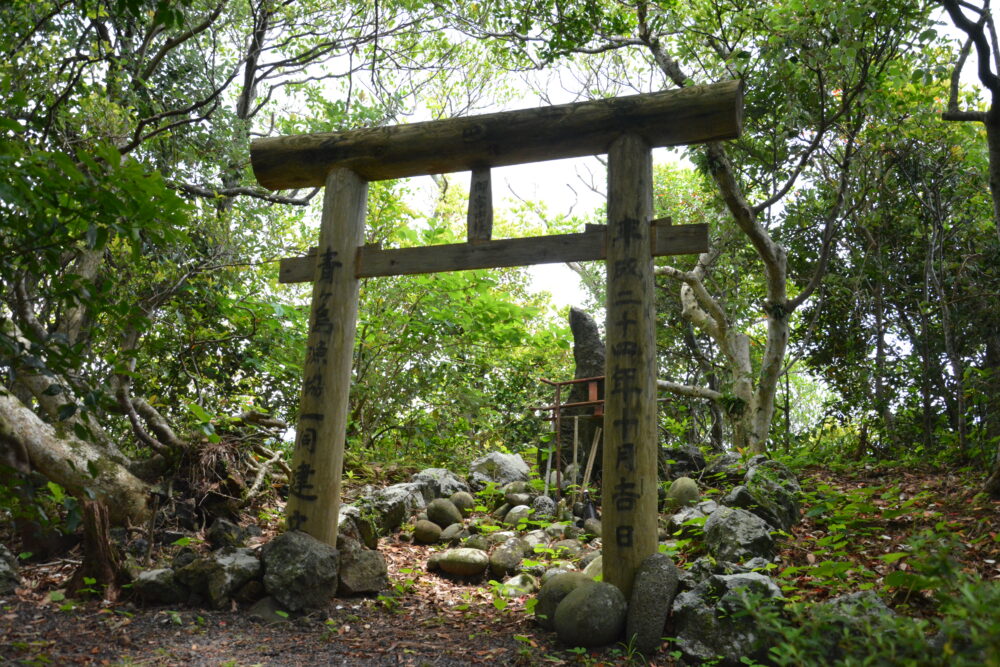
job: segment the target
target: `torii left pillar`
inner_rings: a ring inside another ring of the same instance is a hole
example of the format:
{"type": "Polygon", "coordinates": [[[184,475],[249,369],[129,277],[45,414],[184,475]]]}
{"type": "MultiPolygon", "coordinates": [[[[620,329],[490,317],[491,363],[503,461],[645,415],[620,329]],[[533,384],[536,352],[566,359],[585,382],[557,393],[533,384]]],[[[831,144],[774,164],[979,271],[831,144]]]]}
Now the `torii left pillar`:
{"type": "Polygon", "coordinates": [[[325,543],[335,546],[337,538],[343,464],[351,378],[353,347],[358,313],[359,281],[357,277],[357,248],[363,244],[368,190],[367,181],[350,169],[338,167],[332,169],[326,177],[318,254],[313,283],[312,304],[300,410],[286,513],[288,530],[302,530],[325,543]]]}

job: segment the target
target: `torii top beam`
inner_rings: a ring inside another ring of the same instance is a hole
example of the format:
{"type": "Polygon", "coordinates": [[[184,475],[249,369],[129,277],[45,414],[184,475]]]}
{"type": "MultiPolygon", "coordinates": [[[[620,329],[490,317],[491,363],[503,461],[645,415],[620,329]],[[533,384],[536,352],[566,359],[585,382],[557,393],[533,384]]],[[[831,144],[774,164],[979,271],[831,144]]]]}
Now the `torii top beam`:
{"type": "Polygon", "coordinates": [[[322,186],[331,167],[346,167],[369,181],[460,171],[606,153],[611,143],[625,132],[639,134],[651,148],[737,138],[742,126],[742,82],[736,80],[655,93],[389,127],[266,138],[251,142],[251,161],[258,183],[272,190],[322,186]]]}

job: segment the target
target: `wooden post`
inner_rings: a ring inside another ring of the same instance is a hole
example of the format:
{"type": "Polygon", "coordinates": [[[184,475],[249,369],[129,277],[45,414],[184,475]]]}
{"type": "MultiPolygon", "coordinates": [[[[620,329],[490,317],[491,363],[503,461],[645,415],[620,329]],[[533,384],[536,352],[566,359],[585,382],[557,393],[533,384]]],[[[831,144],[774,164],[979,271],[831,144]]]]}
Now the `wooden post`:
{"type": "Polygon", "coordinates": [[[491,180],[491,172],[489,167],[477,167],[472,170],[471,175],[469,204],[467,218],[467,240],[471,243],[490,241],[492,237],[493,215],[491,180]]]}
{"type": "Polygon", "coordinates": [[[644,559],[655,552],[657,543],[656,395],[653,268],[651,251],[652,167],[650,147],[642,138],[634,134],[624,134],[611,145],[608,156],[608,193],[605,423],[606,427],[602,482],[603,566],[604,580],[617,586],[629,600],[636,569],[644,559]]]}
{"type": "Polygon", "coordinates": [[[357,249],[363,243],[368,183],[348,168],[333,168],[327,176],[320,230],[319,254],[315,266],[311,314],[299,418],[286,513],[288,530],[302,530],[330,545],[336,544],[353,347],[357,320],[359,282],[356,276],[357,249]]]}

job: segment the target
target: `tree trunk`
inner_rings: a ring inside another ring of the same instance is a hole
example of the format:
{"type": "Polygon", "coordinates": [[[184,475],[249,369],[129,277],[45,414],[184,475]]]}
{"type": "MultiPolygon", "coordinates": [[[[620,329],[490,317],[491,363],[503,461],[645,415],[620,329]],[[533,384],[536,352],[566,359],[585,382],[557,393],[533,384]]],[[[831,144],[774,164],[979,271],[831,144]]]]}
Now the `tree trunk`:
{"type": "Polygon", "coordinates": [[[14,446],[22,447],[34,468],[78,498],[83,499],[91,496],[108,506],[110,519],[114,524],[141,523],[148,519],[147,495],[150,488],[120,464],[92,444],[55,428],[39,419],[34,413],[11,393],[0,390],[0,439],[14,446]]]}
{"type": "Polygon", "coordinates": [[[131,577],[121,563],[117,550],[110,538],[110,526],[108,509],[98,501],[86,500],[82,503],[84,533],[83,548],[84,554],[82,563],[74,573],[67,586],[67,594],[73,598],[82,593],[95,594],[100,593],[103,599],[113,602],[118,599],[122,586],[130,582],[131,577]]]}

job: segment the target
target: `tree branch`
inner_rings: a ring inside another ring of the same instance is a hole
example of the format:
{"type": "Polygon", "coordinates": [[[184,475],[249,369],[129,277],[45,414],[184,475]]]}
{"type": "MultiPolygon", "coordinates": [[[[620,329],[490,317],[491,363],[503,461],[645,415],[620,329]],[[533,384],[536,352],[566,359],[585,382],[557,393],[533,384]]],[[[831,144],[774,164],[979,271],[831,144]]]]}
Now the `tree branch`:
{"type": "Polygon", "coordinates": [[[678,395],[715,401],[721,401],[724,396],[720,392],[704,387],[682,384],[666,380],[657,380],[657,385],[658,389],[668,391],[674,394],[678,395]]]}

